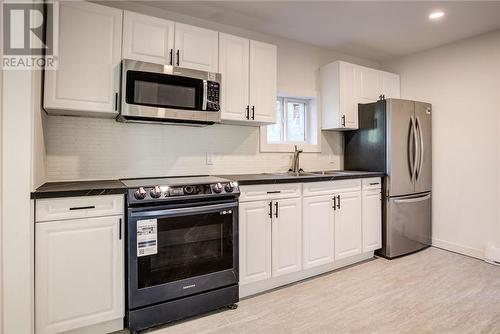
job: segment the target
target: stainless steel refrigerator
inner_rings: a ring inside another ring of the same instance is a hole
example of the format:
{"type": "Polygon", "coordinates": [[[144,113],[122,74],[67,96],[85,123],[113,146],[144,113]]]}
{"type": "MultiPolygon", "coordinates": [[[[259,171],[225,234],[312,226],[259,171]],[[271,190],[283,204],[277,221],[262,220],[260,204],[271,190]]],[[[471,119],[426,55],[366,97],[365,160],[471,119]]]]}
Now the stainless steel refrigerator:
{"type": "Polygon", "coordinates": [[[359,130],[345,132],[344,169],[349,170],[380,171],[386,174],[383,184],[383,206],[382,233],[383,247],[376,253],[387,258],[392,258],[411,253],[430,246],[432,226],[431,217],[432,159],[431,137],[432,113],[431,105],[427,103],[397,99],[386,99],[371,104],[359,104],[359,130]]]}

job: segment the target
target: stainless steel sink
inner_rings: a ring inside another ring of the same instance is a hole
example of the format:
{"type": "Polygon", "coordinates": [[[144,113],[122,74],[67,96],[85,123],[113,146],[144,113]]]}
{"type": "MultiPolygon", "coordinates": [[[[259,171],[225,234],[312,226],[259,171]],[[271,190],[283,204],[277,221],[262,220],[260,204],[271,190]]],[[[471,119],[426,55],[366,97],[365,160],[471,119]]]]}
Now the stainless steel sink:
{"type": "Polygon", "coordinates": [[[312,176],[316,175],[316,173],[308,172],[287,172],[283,173],[260,173],[263,175],[267,175],[286,176],[294,176],[298,177],[303,176],[312,176]]]}
{"type": "Polygon", "coordinates": [[[340,175],[338,176],[345,175],[350,175],[357,172],[351,171],[339,171],[330,170],[326,171],[321,171],[313,172],[313,174],[318,175],[324,175],[331,176],[340,175]]]}

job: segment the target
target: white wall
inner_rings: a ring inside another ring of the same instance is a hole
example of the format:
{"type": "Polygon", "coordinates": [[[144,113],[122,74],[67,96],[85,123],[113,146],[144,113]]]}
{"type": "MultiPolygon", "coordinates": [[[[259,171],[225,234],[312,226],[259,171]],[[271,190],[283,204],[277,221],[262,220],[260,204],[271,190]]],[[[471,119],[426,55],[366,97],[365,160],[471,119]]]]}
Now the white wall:
{"type": "MultiPolygon", "coordinates": [[[[285,171],[291,166],[291,153],[259,153],[259,128],[253,127],[218,125],[201,128],[158,125],[123,124],[110,120],[48,116],[46,122],[47,179],[51,181],[83,179],[96,179],[149,176],[191,174],[209,174],[271,172],[285,171]],[[206,165],[206,152],[214,152],[214,165],[206,165]]],[[[315,96],[319,90],[318,74],[320,66],[329,62],[340,59],[378,68],[377,63],[345,55],[286,39],[274,37],[148,7],[136,3],[114,2],[106,2],[107,5],[186,23],[275,44],[278,48],[278,91],[299,96],[315,96]]],[[[342,167],[342,134],[334,132],[322,132],[322,153],[304,153],[301,157],[302,165],[305,170],[322,169],[337,169],[342,167]]]]}
{"type": "Polygon", "coordinates": [[[32,103],[31,99],[32,77],[31,71],[16,71],[3,71],[3,96],[2,151],[3,155],[2,166],[2,197],[3,201],[2,220],[3,286],[3,306],[2,311],[4,332],[10,334],[21,334],[32,333],[33,315],[33,260],[34,228],[30,195],[32,188],[32,150],[32,103]]]}
{"type": "Polygon", "coordinates": [[[401,73],[401,92],[403,98],[426,101],[433,104],[433,241],[434,245],[482,258],[486,242],[500,242],[500,160],[500,31],[497,31],[413,55],[390,61],[382,65],[384,69],[401,73]]]}

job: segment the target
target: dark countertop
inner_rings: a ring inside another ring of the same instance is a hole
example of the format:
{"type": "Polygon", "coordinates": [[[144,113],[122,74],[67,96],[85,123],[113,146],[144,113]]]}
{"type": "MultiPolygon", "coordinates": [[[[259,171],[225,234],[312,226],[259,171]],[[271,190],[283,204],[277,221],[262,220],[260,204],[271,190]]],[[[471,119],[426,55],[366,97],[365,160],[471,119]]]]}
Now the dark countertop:
{"type": "Polygon", "coordinates": [[[89,196],[121,194],[126,194],[127,189],[123,183],[118,180],[103,180],[99,181],[80,181],[58,182],[49,182],[42,185],[35,191],[31,193],[31,199],[53,198],[62,197],[89,196]]]}
{"type": "MultiPolygon", "coordinates": [[[[62,197],[90,196],[120,194],[127,194],[127,188],[120,180],[101,180],[99,181],[79,181],[57,182],[49,182],[42,185],[35,191],[31,193],[31,199],[55,198],[62,197]]],[[[282,173],[248,174],[222,175],[216,175],[219,177],[231,180],[236,181],[241,185],[266,184],[291,183],[327,181],[349,179],[375,177],[382,177],[386,174],[379,172],[345,171],[338,171],[338,173],[326,175],[316,174],[310,174],[298,176],[292,174],[282,173]]]]}
{"type": "Polygon", "coordinates": [[[289,183],[309,182],[328,181],[347,179],[365,178],[374,177],[382,177],[386,174],[382,172],[347,171],[338,171],[338,173],[325,175],[309,173],[305,175],[298,176],[286,173],[246,174],[224,175],[216,175],[219,177],[235,181],[240,185],[270,184],[289,183]]]}

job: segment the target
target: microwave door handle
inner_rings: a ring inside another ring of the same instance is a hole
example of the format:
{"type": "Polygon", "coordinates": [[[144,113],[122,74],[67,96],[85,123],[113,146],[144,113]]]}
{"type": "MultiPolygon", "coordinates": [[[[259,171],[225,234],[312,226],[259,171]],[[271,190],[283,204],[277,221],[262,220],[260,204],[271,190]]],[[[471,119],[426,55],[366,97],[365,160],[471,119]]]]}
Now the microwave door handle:
{"type": "Polygon", "coordinates": [[[206,110],[207,109],[208,93],[208,85],[207,80],[203,80],[203,95],[202,110],[206,110]]]}

